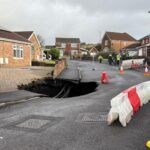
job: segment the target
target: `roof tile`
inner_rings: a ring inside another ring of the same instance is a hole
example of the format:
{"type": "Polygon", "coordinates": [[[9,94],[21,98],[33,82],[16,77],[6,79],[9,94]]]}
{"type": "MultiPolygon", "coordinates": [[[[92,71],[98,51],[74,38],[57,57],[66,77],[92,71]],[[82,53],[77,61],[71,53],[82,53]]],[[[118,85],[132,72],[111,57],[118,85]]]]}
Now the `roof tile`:
{"type": "Polygon", "coordinates": [[[0,29],[0,38],[3,38],[13,40],[24,42],[30,43],[30,41],[29,41],[25,38],[19,35],[14,32],[13,32],[6,30],[0,29]]]}
{"type": "Polygon", "coordinates": [[[106,32],[106,33],[111,40],[116,40],[129,41],[137,41],[137,40],[127,33],[123,33],[111,32],[106,32]]]}

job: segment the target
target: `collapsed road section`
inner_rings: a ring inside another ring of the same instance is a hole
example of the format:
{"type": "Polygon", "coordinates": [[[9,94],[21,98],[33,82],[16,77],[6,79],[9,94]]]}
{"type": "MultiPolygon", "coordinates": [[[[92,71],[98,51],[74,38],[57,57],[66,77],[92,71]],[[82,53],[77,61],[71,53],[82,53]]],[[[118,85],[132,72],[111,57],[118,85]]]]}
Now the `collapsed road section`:
{"type": "Polygon", "coordinates": [[[61,98],[74,97],[78,96],[85,95],[87,94],[95,91],[98,85],[96,82],[77,82],[73,80],[64,80],[60,79],[44,78],[45,79],[33,81],[30,83],[26,85],[19,85],[18,88],[22,90],[25,90],[37,93],[44,94],[46,96],[56,98],[61,98]]]}

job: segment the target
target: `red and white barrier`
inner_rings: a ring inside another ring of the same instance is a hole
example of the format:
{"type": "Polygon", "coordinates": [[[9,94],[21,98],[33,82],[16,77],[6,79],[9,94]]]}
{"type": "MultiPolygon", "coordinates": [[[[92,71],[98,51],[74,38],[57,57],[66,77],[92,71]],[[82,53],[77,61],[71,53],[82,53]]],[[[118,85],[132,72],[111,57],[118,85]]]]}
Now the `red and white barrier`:
{"type": "Polygon", "coordinates": [[[110,125],[116,120],[119,118],[119,120],[123,127],[126,127],[127,123],[129,123],[132,117],[139,109],[141,105],[148,103],[148,102],[150,99],[150,81],[146,81],[148,82],[144,82],[135,86],[131,87],[128,89],[119,94],[111,100],[111,108],[107,119],[108,125],[110,125]]]}
{"type": "Polygon", "coordinates": [[[129,60],[124,60],[122,61],[122,65],[124,69],[137,68],[141,66],[142,64],[143,66],[143,60],[145,59],[131,59],[129,60]]]}

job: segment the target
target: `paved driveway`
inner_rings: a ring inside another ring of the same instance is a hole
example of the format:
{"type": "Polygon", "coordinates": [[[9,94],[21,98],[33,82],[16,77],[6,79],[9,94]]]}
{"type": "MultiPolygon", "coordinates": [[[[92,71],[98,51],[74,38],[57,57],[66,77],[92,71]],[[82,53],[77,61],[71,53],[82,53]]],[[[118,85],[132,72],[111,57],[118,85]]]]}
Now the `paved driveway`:
{"type": "Polygon", "coordinates": [[[33,80],[42,78],[47,76],[51,76],[51,72],[53,68],[54,67],[30,67],[26,68],[0,68],[0,92],[2,92],[16,90],[18,85],[30,83],[33,80]]]}

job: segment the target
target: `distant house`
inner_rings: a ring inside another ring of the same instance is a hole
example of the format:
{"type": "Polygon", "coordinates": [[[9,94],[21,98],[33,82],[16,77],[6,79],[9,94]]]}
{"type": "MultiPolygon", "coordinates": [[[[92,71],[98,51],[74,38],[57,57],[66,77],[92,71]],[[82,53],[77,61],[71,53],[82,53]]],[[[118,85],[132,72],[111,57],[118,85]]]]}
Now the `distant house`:
{"type": "Polygon", "coordinates": [[[56,38],[56,42],[55,43],[56,47],[60,50],[61,56],[63,52],[64,53],[68,55],[73,55],[71,56],[76,55],[78,55],[80,52],[80,39],[78,38],[56,38]]]}
{"type": "Polygon", "coordinates": [[[45,50],[49,50],[53,48],[57,48],[56,47],[55,45],[46,45],[45,48],[45,50]]]}
{"type": "Polygon", "coordinates": [[[88,50],[84,48],[80,48],[80,51],[82,55],[88,55],[89,53],[89,51],[88,50]]]}
{"type": "Polygon", "coordinates": [[[32,60],[38,60],[42,59],[42,52],[40,43],[36,35],[33,31],[23,31],[21,32],[15,32],[15,33],[20,35],[27,39],[28,40],[32,43],[32,50],[31,48],[32,54],[32,60]]]}
{"type": "Polygon", "coordinates": [[[15,33],[4,29],[0,29],[0,67],[19,67],[30,66],[31,64],[31,42],[29,41],[25,38],[15,33]]]}
{"type": "Polygon", "coordinates": [[[134,44],[132,43],[137,43],[137,40],[127,33],[122,33],[110,32],[106,32],[102,40],[102,50],[106,52],[112,51],[116,52],[120,52],[120,50],[129,45],[134,44]]]}
{"type": "Polygon", "coordinates": [[[150,35],[148,35],[140,39],[138,43],[135,43],[128,46],[123,49],[124,50],[128,51],[130,56],[132,54],[130,53],[135,54],[138,56],[148,57],[149,60],[150,58],[150,35]]]}
{"type": "Polygon", "coordinates": [[[149,61],[150,59],[150,35],[148,35],[140,39],[141,45],[139,48],[142,56],[144,56],[148,57],[149,61]]]}
{"type": "Polygon", "coordinates": [[[140,49],[141,43],[139,42],[137,43],[135,43],[128,46],[122,49],[122,51],[128,52],[128,53],[130,57],[137,56],[142,56],[142,54],[140,49]]]}
{"type": "Polygon", "coordinates": [[[100,52],[94,47],[90,49],[89,52],[91,56],[95,56],[100,52]]]}

